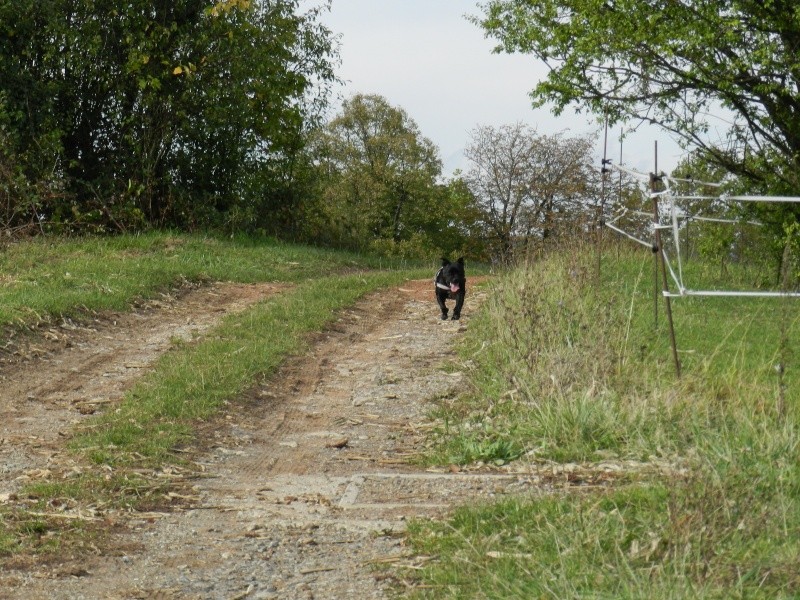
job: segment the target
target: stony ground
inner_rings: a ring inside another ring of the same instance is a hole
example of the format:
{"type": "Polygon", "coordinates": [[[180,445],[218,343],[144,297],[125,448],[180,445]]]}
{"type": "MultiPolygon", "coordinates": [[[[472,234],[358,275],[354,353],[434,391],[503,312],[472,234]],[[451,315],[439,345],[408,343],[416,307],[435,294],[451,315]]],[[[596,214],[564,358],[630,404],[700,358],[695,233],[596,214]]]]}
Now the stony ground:
{"type": "MultiPolygon", "coordinates": [[[[38,599],[233,598],[363,599],[391,597],[404,590],[404,576],[427,558],[410,556],[401,536],[409,517],[440,517],[453,506],[508,493],[540,493],[557,486],[590,485],[594,479],[613,479],[617,464],[596,467],[523,465],[499,470],[420,469],[410,460],[424,448],[433,400],[454,395],[465,382],[453,346],[466,329],[480,296],[470,296],[461,321],[440,321],[428,280],[369,297],[348,311],[316,341],[310,354],[289,361],[271,381],[230,404],[226,413],[205,428],[190,457],[196,467],[176,509],[135,515],[73,514],[64,506],[64,517],[103,518],[118,525],[101,549],[91,549],[50,564],[6,564],[0,571],[0,598],[38,599]]],[[[144,307],[135,313],[104,319],[94,327],[54,326],[41,347],[14,341],[15,354],[2,369],[0,400],[0,502],[10,499],[20,484],[66,466],[62,439],[71,428],[81,427],[88,414],[112,404],[176,338],[198,337],[225,312],[236,310],[281,290],[274,286],[218,285],[144,307]]],[[[164,478],[187,476],[167,468],[164,478]]]]}
{"type": "MultiPolygon", "coordinates": [[[[469,320],[439,322],[427,280],[375,296],[351,309],[319,339],[310,355],[290,361],[271,382],[230,405],[228,412],[204,431],[204,450],[194,458],[201,472],[181,510],[132,516],[107,548],[47,565],[6,566],[0,574],[0,597],[26,598],[385,598],[390,582],[383,567],[408,560],[399,534],[410,516],[439,514],[454,502],[523,484],[518,476],[426,472],[409,466],[409,458],[419,451],[428,423],[429,399],[452,393],[463,379],[459,372],[444,373],[439,367],[453,358],[453,345],[469,320]]],[[[53,324],[37,342],[15,342],[2,371],[0,443],[0,501],[7,501],[23,483],[65,468],[64,438],[92,413],[114,403],[175,339],[199,336],[223,314],[280,291],[274,286],[219,285],[150,304],[133,314],[106,315],[94,325],[53,324]]]]}

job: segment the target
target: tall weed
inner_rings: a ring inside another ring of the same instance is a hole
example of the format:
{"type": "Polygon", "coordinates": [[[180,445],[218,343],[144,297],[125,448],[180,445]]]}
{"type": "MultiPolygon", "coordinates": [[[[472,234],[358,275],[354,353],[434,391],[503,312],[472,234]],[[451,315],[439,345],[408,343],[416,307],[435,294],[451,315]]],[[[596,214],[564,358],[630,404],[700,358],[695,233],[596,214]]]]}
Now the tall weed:
{"type": "Polygon", "coordinates": [[[471,321],[463,357],[471,367],[471,393],[441,406],[440,415],[449,423],[430,462],[452,461],[466,431],[473,443],[505,441],[522,449],[525,461],[598,461],[615,457],[672,461],[673,473],[645,478],[629,487],[562,496],[531,495],[460,510],[448,523],[415,523],[410,538],[419,552],[440,558],[423,571],[424,597],[495,598],[542,597],[684,598],[797,597],[800,591],[800,435],[798,430],[800,303],[779,306],[774,299],[681,298],[672,302],[684,375],[678,380],[672,367],[665,318],[654,319],[651,257],[621,252],[617,262],[607,261],[601,282],[592,276],[592,255],[578,248],[511,271],[493,285],[481,316],[471,321]]]}

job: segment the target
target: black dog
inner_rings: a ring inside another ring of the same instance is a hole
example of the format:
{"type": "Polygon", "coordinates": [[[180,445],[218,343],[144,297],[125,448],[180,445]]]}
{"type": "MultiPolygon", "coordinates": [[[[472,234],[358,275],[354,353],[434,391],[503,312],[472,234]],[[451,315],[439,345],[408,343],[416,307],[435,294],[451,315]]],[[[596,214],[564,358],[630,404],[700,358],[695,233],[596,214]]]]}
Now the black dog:
{"type": "Polygon", "coordinates": [[[436,300],[442,312],[441,319],[446,320],[448,316],[448,309],[445,303],[445,299],[456,299],[456,304],[453,310],[452,320],[459,320],[466,295],[466,281],[463,256],[454,263],[445,258],[442,259],[442,266],[437,273],[434,279],[436,300]]]}

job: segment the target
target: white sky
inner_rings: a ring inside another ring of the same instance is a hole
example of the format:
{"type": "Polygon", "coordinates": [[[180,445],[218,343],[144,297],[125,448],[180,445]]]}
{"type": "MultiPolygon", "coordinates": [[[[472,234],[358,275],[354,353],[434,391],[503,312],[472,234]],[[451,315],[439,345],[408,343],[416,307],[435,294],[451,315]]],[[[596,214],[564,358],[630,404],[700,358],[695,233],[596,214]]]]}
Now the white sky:
{"type": "MultiPolygon", "coordinates": [[[[476,0],[333,0],[331,12],[323,14],[323,22],[336,33],[341,34],[341,65],[338,76],[346,82],[339,95],[346,98],[358,93],[382,95],[393,105],[402,108],[418,125],[423,135],[438,145],[447,175],[453,168],[466,166],[461,152],[469,142],[469,132],[479,125],[498,126],[522,121],[547,134],[565,130],[578,134],[600,131],[600,125],[580,115],[565,114],[557,119],[545,109],[533,110],[528,93],[547,71],[530,56],[493,54],[494,41],[485,38],[482,29],[464,19],[465,14],[480,15],[476,0]]],[[[653,127],[644,127],[623,142],[624,164],[649,172],[653,170],[654,142],[658,142],[659,170],[671,170],[681,157],[680,148],[663,132],[653,127]]],[[[609,134],[609,157],[619,162],[619,128],[609,134]]],[[[598,167],[603,152],[601,135],[597,144],[598,167]]]]}

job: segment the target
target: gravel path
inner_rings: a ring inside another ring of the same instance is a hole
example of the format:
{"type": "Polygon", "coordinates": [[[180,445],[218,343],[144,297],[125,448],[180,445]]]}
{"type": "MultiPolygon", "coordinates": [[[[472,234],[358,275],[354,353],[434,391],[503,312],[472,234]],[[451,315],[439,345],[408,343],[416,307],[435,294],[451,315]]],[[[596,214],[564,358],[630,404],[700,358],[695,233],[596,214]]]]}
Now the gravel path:
{"type": "MultiPolygon", "coordinates": [[[[0,597],[85,599],[112,598],[319,598],[385,598],[401,585],[403,569],[414,564],[401,535],[410,517],[443,515],[452,505],[525,489],[534,483],[531,474],[428,471],[413,467],[408,459],[424,448],[432,399],[453,394],[463,384],[463,373],[441,367],[456,360],[452,346],[468,325],[476,299],[469,298],[462,322],[440,321],[428,280],[370,297],[348,311],[318,340],[310,354],[289,361],[276,377],[229,405],[227,412],[204,430],[202,446],[193,457],[201,471],[182,507],[173,511],[134,515],[101,551],[65,558],[56,565],[32,565],[22,570],[7,568],[0,572],[0,597]]],[[[20,412],[22,405],[41,404],[59,421],[41,447],[47,449],[35,460],[12,459],[18,478],[44,467],[59,452],[57,430],[82,417],[76,407],[85,402],[67,394],[65,382],[53,379],[53,392],[45,404],[41,391],[18,390],[14,398],[4,398],[3,410],[20,412]]],[[[118,362],[105,361],[100,369],[85,362],[88,381],[108,379],[107,373],[146,368],[145,361],[127,355],[118,362]]],[[[67,348],[27,367],[41,371],[62,361],[67,348]]],[[[132,316],[130,330],[120,334],[130,338],[137,327],[132,316]]],[[[276,290],[261,289],[252,300],[276,290]]],[[[92,347],[92,331],[82,343],[92,347]]],[[[165,312],[179,311],[180,301],[165,312]]],[[[48,412],[35,414],[36,419],[47,418],[48,412]]],[[[8,486],[17,480],[9,475],[5,480],[8,486]]],[[[152,331],[153,321],[141,327],[152,331]]]]}

